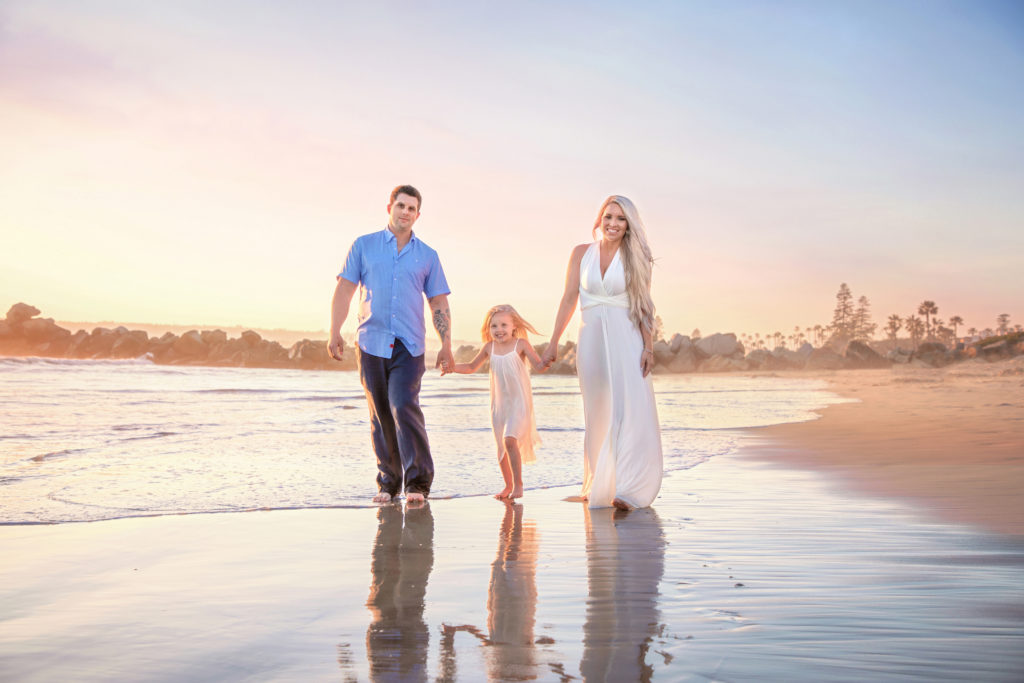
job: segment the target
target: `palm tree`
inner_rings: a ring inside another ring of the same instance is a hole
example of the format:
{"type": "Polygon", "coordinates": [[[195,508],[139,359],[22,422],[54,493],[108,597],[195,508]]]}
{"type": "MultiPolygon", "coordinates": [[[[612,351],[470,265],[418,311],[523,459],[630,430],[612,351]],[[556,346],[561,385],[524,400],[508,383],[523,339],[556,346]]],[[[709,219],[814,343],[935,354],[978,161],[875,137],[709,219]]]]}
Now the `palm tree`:
{"type": "Polygon", "coordinates": [[[997,329],[1000,334],[1007,334],[1009,327],[1009,314],[1004,313],[997,315],[997,323],[998,327],[997,329]]]}
{"type": "Polygon", "coordinates": [[[967,335],[972,338],[978,335],[978,329],[975,327],[970,327],[967,331],[967,335]]]}
{"type": "Polygon", "coordinates": [[[895,343],[897,342],[897,335],[902,326],[903,322],[901,318],[898,314],[893,314],[888,317],[888,322],[885,329],[888,335],[889,339],[895,343]]]}
{"type": "Polygon", "coordinates": [[[912,315],[907,317],[904,322],[907,330],[911,338],[911,341],[914,348],[916,350],[921,340],[921,336],[925,329],[924,323],[918,318],[912,315]]]}
{"type": "Polygon", "coordinates": [[[930,316],[938,313],[938,308],[934,301],[925,300],[921,303],[917,309],[917,313],[925,316],[925,329],[926,337],[931,337],[931,327],[930,316]]]}
{"type": "Polygon", "coordinates": [[[952,326],[953,330],[954,337],[957,337],[957,328],[965,323],[960,315],[955,315],[950,318],[949,323],[952,326]]]}

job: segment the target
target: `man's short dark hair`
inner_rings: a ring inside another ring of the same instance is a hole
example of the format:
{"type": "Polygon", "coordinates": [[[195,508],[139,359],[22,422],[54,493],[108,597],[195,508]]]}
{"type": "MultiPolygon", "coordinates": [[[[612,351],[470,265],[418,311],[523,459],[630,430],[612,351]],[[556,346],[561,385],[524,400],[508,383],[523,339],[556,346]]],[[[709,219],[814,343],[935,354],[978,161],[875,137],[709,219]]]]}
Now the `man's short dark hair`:
{"type": "Polygon", "coordinates": [[[394,188],[390,196],[390,200],[389,204],[393,204],[396,198],[400,194],[404,194],[415,197],[418,203],[418,210],[422,208],[422,197],[419,191],[414,187],[410,185],[401,185],[394,188]]]}

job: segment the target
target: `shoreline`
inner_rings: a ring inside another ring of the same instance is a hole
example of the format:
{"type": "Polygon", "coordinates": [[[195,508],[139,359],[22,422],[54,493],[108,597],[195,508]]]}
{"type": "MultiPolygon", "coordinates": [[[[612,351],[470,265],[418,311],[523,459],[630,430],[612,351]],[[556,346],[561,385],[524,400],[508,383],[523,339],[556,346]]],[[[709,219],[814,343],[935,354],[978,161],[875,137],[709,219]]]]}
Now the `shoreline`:
{"type": "Polygon", "coordinates": [[[927,369],[868,370],[824,376],[831,391],[860,402],[833,404],[818,412],[822,417],[811,422],[775,425],[754,430],[751,437],[757,447],[748,453],[759,460],[821,472],[835,480],[836,485],[872,495],[912,502],[944,522],[974,525],[991,532],[1024,538],[1024,429],[1024,362],[1018,359],[998,368],[982,365],[927,369]]]}
{"type": "Polygon", "coordinates": [[[745,430],[740,450],[669,474],[653,507],[625,513],[567,502],[574,485],[530,490],[520,504],[507,505],[485,496],[435,499],[422,508],[389,505],[134,517],[84,523],[0,526],[5,562],[0,601],[0,678],[23,681],[76,680],[546,680],[933,680],[1014,681],[1024,666],[1024,537],[963,516],[1016,476],[1018,458],[1006,458],[1002,445],[1015,443],[1022,408],[1019,375],[880,372],[812,376],[828,381],[831,391],[863,402],[831,405],[814,421],[745,430]],[[945,445],[977,442],[980,434],[991,440],[964,463],[947,456],[942,473],[978,470],[973,486],[954,492],[958,506],[908,494],[909,483],[891,468],[925,473],[910,479],[941,488],[946,480],[927,469],[945,445]],[[858,456],[868,446],[879,448],[877,460],[858,456]],[[894,410],[900,397],[914,404],[894,410]],[[932,420],[915,425],[923,410],[932,420]]]}

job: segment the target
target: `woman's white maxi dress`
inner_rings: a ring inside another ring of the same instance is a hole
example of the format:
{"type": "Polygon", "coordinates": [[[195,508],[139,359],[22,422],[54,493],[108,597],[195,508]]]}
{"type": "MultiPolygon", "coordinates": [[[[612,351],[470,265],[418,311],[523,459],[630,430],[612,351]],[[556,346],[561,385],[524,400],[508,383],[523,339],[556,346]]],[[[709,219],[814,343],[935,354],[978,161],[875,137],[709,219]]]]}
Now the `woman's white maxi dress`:
{"type": "Polygon", "coordinates": [[[625,275],[618,251],[601,278],[599,241],[590,246],[582,259],[580,273],[580,305],[582,318],[577,351],[577,371],[583,399],[586,426],[583,495],[589,498],[589,507],[609,507],[615,497],[635,507],[647,507],[656,497],[661,485],[663,465],[660,432],[651,377],[644,377],[640,366],[643,342],[640,331],[630,318],[625,275]]]}

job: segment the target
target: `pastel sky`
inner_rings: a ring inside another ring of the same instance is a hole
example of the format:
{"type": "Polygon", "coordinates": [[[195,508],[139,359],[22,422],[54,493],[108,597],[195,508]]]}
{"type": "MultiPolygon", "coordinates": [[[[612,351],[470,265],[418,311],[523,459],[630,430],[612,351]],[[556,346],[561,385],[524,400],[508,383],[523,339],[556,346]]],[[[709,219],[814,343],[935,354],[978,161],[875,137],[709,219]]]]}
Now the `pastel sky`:
{"type": "Polygon", "coordinates": [[[631,197],[642,212],[655,256],[654,299],[667,331],[771,332],[829,322],[840,282],[870,299],[878,324],[892,313],[909,316],[923,299],[936,300],[941,318],[959,314],[969,326],[992,327],[998,314],[1024,319],[1024,4],[1010,1],[688,2],[333,2],[4,0],[0,10],[0,308],[24,300],[59,320],[100,320],[326,330],[334,278],[354,237],[385,226],[388,191],[399,183],[414,183],[425,195],[417,234],[440,252],[450,285],[456,338],[475,339],[487,307],[510,302],[543,333],[550,332],[571,248],[587,240],[601,199],[613,192],[631,197]]]}

